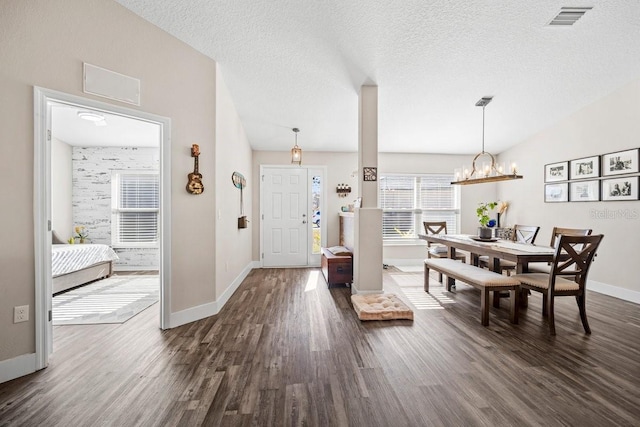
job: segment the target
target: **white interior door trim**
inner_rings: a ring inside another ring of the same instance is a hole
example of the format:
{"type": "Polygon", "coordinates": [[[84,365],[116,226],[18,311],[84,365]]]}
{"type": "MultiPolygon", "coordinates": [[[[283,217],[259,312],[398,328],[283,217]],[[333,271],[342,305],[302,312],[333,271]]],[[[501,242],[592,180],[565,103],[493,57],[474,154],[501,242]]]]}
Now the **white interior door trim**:
{"type": "Polygon", "coordinates": [[[35,307],[34,312],[36,331],[36,370],[45,368],[48,364],[49,355],[52,350],[52,329],[49,313],[51,309],[51,238],[50,231],[51,205],[49,188],[51,180],[50,172],[51,162],[50,144],[48,144],[51,120],[51,102],[69,104],[155,123],[161,127],[160,158],[160,172],[161,176],[160,191],[160,257],[161,261],[160,278],[160,328],[165,329],[170,326],[171,288],[171,140],[171,122],[169,118],[43,88],[34,87],[34,233],[35,267],[35,307]]]}
{"type": "MultiPolygon", "coordinates": [[[[285,169],[289,168],[294,169],[306,169],[308,180],[308,194],[311,194],[311,180],[313,171],[320,173],[322,175],[321,208],[321,220],[323,225],[321,228],[321,246],[325,246],[327,241],[327,215],[322,213],[323,209],[326,213],[327,203],[327,187],[326,183],[327,177],[327,166],[305,165],[301,166],[297,165],[260,165],[259,185],[260,193],[259,198],[260,202],[259,223],[259,234],[260,238],[259,247],[259,266],[264,269],[264,223],[263,219],[265,203],[264,184],[262,180],[266,169],[285,169]]],[[[307,266],[320,266],[320,254],[313,255],[311,250],[313,242],[312,240],[311,211],[311,201],[309,197],[307,201],[308,221],[308,243],[307,266]]]]}

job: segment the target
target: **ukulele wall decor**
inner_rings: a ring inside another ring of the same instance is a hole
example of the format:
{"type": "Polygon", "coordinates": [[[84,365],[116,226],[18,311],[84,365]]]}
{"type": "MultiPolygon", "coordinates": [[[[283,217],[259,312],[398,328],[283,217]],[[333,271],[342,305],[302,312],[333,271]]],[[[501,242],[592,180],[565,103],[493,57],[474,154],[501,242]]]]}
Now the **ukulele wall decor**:
{"type": "Polygon", "coordinates": [[[193,173],[188,173],[188,183],[186,187],[188,193],[193,194],[200,194],[204,191],[204,187],[202,181],[202,176],[199,172],[199,157],[200,153],[198,144],[193,144],[191,148],[191,156],[194,157],[194,169],[193,173]]]}

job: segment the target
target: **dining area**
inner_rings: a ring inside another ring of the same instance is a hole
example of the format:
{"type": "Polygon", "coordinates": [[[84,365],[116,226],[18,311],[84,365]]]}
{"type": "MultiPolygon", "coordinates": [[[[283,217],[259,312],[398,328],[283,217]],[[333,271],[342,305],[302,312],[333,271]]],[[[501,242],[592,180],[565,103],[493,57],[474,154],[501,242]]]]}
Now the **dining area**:
{"type": "Polygon", "coordinates": [[[593,234],[593,230],[561,227],[554,227],[548,243],[537,243],[540,226],[517,225],[509,228],[497,230],[489,238],[476,235],[446,233],[446,223],[424,221],[424,233],[418,236],[427,243],[427,257],[424,261],[424,291],[428,293],[431,279],[430,271],[438,272],[438,278],[447,292],[455,292],[457,280],[481,290],[481,323],[486,327],[489,323],[490,304],[494,310],[500,310],[500,300],[509,299],[510,322],[517,325],[521,307],[527,307],[529,295],[534,291],[542,294],[542,315],[548,323],[550,335],[556,335],[554,305],[556,297],[571,296],[575,298],[585,334],[591,334],[586,311],[586,286],[589,271],[604,235],[593,234]]]}

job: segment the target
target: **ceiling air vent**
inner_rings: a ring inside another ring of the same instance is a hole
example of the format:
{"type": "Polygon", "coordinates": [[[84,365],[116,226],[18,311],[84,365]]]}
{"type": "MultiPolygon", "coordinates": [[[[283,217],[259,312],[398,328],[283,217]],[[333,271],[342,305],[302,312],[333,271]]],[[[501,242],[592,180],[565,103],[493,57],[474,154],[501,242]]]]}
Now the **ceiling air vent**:
{"type": "Polygon", "coordinates": [[[592,7],[562,7],[560,12],[546,25],[552,27],[567,27],[571,26],[577,22],[586,12],[592,9],[592,7]]]}

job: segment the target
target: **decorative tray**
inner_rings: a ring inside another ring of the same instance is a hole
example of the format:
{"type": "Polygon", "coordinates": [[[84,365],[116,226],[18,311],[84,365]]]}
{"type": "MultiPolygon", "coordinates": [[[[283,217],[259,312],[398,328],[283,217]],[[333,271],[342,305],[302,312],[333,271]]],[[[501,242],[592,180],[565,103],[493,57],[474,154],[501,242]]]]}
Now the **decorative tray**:
{"type": "Polygon", "coordinates": [[[484,242],[498,242],[496,241],[499,239],[495,238],[484,239],[477,236],[470,236],[471,239],[475,241],[484,242]]]}

